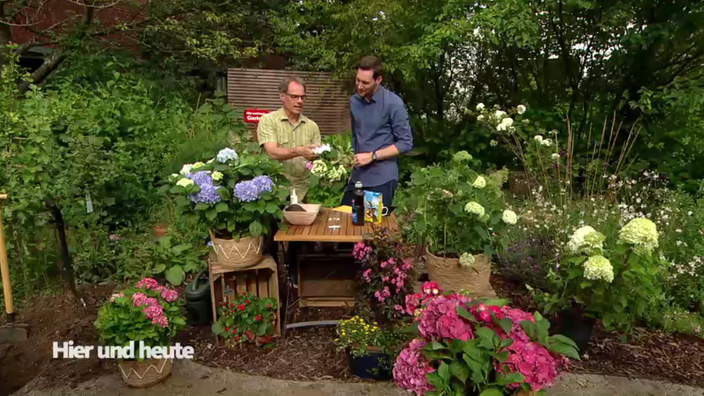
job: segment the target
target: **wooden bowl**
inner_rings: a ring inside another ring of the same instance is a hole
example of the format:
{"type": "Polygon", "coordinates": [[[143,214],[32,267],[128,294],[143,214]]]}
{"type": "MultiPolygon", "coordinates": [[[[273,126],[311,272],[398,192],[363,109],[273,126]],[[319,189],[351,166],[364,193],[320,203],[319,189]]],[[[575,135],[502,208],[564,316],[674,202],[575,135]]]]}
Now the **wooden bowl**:
{"type": "Polygon", "coordinates": [[[290,224],[295,225],[301,225],[306,226],[312,224],[315,220],[320,210],[321,204],[299,204],[306,210],[305,212],[297,211],[290,211],[284,210],[284,217],[290,224]]]}

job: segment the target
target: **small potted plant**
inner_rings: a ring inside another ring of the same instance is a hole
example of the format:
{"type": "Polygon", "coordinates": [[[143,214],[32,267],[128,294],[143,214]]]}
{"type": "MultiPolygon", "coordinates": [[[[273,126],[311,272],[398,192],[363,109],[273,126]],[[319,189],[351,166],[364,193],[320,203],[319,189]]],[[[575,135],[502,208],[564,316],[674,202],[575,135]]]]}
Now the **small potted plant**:
{"type": "Polygon", "coordinates": [[[253,294],[242,292],[232,301],[222,303],[219,309],[219,316],[217,322],[212,325],[212,332],[225,339],[230,346],[248,342],[267,347],[272,346],[272,340],[276,323],[278,319],[276,315],[277,307],[277,301],[272,298],[260,298],[253,294]]]}
{"type": "Polygon", "coordinates": [[[399,329],[385,330],[379,327],[376,322],[369,323],[357,315],[347,320],[342,320],[338,323],[337,336],[335,342],[337,350],[348,354],[350,368],[353,375],[363,378],[382,380],[390,379],[392,364],[402,344],[406,339],[406,335],[399,329]]]}
{"type": "Polygon", "coordinates": [[[425,259],[430,279],[439,283],[444,289],[457,291],[464,290],[472,292],[477,296],[494,297],[495,293],[488,282],[491,270],[490,258],[503,244],[500,236],[502,228],[516,224],[518,216],[505,206],[502,186],[506,180],[506,170],[495,172],[490,175],[481,175],[468,166],[473,157],[464,150],[455,154],[449,163],[419,168],[413,172],[409,186],[404,193],[400,210],[402,217],[412,219],[406,227],[406,233],[419,245],[426,246],[425,259]]]}
{"type": "Polygon", "coordinates": [[[576,346],[573,341],[561,335],[548,336],[550,323],[538,313],[532,314],[504,305],[501,300],[475,299],[459,293],[444,294],[435,284],[424,285],[422,295],[410,297],[406,309],[415,314],[414,319],[418,324],[418,335],[398,356],[394,365],[393,374],[398,386],[418,395],[433,395],[456,394],[477,396],[482,395],[531,395],[550,387],[569,362],[568,358],[579,359],[576,346]]]}
{"type": "Polygon", "coordinates": [[[183,309],[183,302],[176,291],[164,286],[159,285],[157,281],[151,278],[144,278],[135,285],[111,296],[110,300],[103,304],[99,310],[97,319],[94,324],[98,331],[102,343],[107,346],[129,347],[132,341],[135,355],[132,359],[119,359],[118,364],[124,381],[129,385],[135,387],[148,387],[160,382],[170,374],[173,362],[173,358],[144,358],[139,355],[139,340],[149,347],[170,347],[173,339],[179,331],[185,328],[186,322],[183,309]]]}
{"type": "Polygon", "coordinates": [[[211,240],[220,265],[241,269],[248,268],[255,265],[261,261],[263,249],[263,238],[272,231],[272,223],[283,219],[283,211],[289,192],[289,183],[283,175],[283,166],[263,154],[245,153],[238,155],[236,151],[230,148],[225,148],[218,153],[216,157],[207,161],[184,165],[180,173],[171,175],[171,193],[177,194],[176,202],[179,212],[197,217],[210,228],[211,240]]]}

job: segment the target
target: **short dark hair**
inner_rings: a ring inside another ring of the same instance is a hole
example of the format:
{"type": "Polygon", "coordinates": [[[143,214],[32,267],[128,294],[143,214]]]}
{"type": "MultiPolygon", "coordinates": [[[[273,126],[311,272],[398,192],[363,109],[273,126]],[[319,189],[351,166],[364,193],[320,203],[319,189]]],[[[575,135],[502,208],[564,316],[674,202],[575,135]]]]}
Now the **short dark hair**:
{"type": "Polygon", "coordinates": [[[295,82],[303,86],[304,90],[305,93],[306,91],[306,85],[303,79],[302,79],[298,77],[289,77],[287,78],[286,78],[280,83],[279,88],[279,92],[282,93],[287,93],[288,91],[289,86],[291,82],[295,82]]]}
{"type": "Polygon", "coordinates": [[[359,61],[358,65],[358,69],[367,70],[373,70],[373,78],[376,79],[382,75],[383,71],[383,66],[381,62],[377,57],[373,56],[366,56],[359,61]]]}

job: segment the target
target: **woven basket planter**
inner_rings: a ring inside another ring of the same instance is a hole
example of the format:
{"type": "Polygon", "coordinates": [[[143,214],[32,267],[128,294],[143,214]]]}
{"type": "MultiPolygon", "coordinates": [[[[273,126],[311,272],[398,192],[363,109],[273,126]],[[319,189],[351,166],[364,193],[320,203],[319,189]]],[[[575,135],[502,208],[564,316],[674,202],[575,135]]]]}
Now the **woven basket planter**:
{"type": "Polygon", "coordinates": [[[213,243],[213,248],[217,256],[218,263],[225,267],[236,269],[244,269],[252,267],[261,262],[263,254],[263,237],[255,238],[226,239],[218,238],[211,233],[211,239],[213,243]]]}
{"type": "Polygon", "coordinates": [[[119,360],[118,364],[124,381],[130,386],[138,388],[143,388],[152,386],[162,381],[170,375],[173,364],[173,359],[145,359],[141,361],[137,360],[119,360]]]}
{"type": "Polygon", "coordinates": [[[487,297],[492,298],[497,296],[490,284],[489,280],[491,273],[491,266],[489,257],[484,254],[475,255],[475,261],[472,267],[468,268],[464,267],[459,264],[459,259],[455,259],[439,257],[434,255],[426,248],[425,256],[426,266],[431,281],[437,282],[442,289],[449,292],[451,291],[458,292],[463,289],[476,297],[487,297]]]}

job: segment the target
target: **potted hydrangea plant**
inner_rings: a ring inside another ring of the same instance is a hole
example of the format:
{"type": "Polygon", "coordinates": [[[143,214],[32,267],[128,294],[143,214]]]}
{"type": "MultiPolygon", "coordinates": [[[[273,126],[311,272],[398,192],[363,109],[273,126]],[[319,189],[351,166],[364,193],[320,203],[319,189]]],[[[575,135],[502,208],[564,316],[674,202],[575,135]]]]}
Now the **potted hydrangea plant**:
{"type": "Polygon", "coordinates": [[[313,161],[309,161],[306,166],[310,172],[307,179],[310,187],[307,196],[308,202],[320,204],[324,206],[337,206],[341,200],[349,178],[349,171],[352,167],[354,163],[354,154],[349,135],[333,135],[325,138],[324,144],[313,150],[320,157],[313,161]]]}
{"type": "Polygon", "coordinates": [[[110,299],[102,305],[98,312],[98,316],[94,324],[98,331],[102,343],[107,346],[128,347],[134,341],[134,357],[127,359],[119,359],[118,364],[124,381],[132,387],[147,387],[162,381],[170,374],[174,358],[146,358],[139,356],[139,341],[150,347],[170,347],[173,339],[186,325],[182,301],[175,290],[159,285],[157,281],[151,278],[144,278],[134,286],[112,295],[110,299]]]}
{"type": "Polygon", "coordinates": [[[459,293],[443,294],[436,284],[424,284],[422,293],[408,297],[406,311],[412,313],[418,325],[418,336],[399,355],[394,366],[393,375],[398,386],[417,395],[484,395],[539,394],[549,387],[568,364],[568,357],[580,360],[574,342],[562,335],[548,336],[550,323],[538,313],[532,314],[505,305],[499,300],[474,299],[459,293]]]}
{"type": "Polygon", "coordinates": [[[283,211],[289,192],[289,184],[283,174],[282,165],[263,154],[250,153],[239,155],[231,147],[220,150],[216,157],[207,161],[184,165],[180,173],[171,175],[171,192],[178,195],[176,200],[180,213],[196,216],[210,228],[212,245],[220,264],[235,268],[245,268],[255,265],[261,261],[263,245],[263,237],[271,232],[273,222],[283,219],[283,211]]]}
{"type": "Polygon", "coordinates": [[[583,351],[588,344],[596,318],[600,319],[607,330],[629,330],[635,320],[646,312],[660,292],[658,281],[659,272],[663,267],[654,253],[658,245],[658,232],[655,223],[646,218],[634,218],[619,230],[617,240],[610,247],[608,241],[602,233],[587,225],[576,230],[564,249],[560,263],[548,276],[549,292],[533,289],[534,296],[543,308],[545,314],[559,312],[563,333],[574,339],[583,351]]]}
{"type": "Polygon", "coordinates": [[[468,163],[473,157],[464,150],[455,154],[450,163],[419,168],[413,173],[400,208],[407,238],[426,247],[425,254],[426,265],[431,279],[438,282],[445,289],[459,291],[463,289],[473,292],[478,296],[496,296],[489,283],[490,258],[502,243],[498,236],[503,227],[516,225],[518,216],[505,206],[501,187],[506,180],[506,170],[483,176],[471,169],[468,163]]]}

